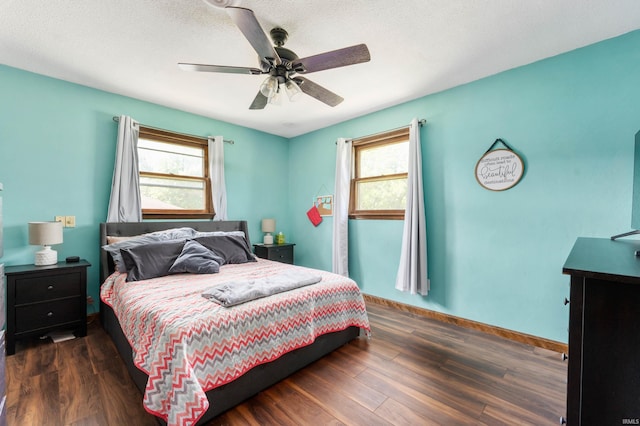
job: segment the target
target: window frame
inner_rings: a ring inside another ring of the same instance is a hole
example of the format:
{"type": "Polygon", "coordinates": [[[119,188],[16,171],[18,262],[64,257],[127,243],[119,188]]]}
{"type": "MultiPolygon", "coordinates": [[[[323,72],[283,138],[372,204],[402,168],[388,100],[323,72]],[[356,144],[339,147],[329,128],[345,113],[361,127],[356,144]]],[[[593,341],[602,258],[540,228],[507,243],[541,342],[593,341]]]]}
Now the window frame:
{"type": "Polygon", "coordinates": [[[392,209],[360,210],[356,209],[357,203],[357,183],[364,182],[387,181],[402,178],[408,179],[408,171],[404,173],[366,177],[361,177],[360,166],[361,151],[368,148],[384,146],[402,142],[409,142],[409,126],[393,130],[352,140],[352,173],[350,185],[349,215],[349,219],[405,220],[405,209],[392,209]]]}
{"type": "Polygon", "coordinates": [[[198,177],[139,171],[139,177],[183,179],[190,181],[204,182],[205,209],[179,209],[175,210],[167,209],[142,209],[142,213],[143,219],[212,219],[215,215],[215,210],[212,202],[211,187],[211,180],[209,174],[209,162],[208,139],[198,137],[140,125],[138,139],[145,139],[149,140],[194,148],[201,148],[203,151],[203,177],[198,177]]]}

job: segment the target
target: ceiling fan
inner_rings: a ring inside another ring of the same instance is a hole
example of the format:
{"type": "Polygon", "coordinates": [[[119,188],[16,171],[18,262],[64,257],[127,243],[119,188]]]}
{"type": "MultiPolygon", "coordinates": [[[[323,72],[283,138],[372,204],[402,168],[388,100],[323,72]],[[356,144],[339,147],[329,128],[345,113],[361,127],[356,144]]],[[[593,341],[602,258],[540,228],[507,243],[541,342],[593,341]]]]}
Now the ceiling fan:
{"type": "Polygon", "coordinates": [[[370,52],[364,43],[303,58],[299,58],[293,51],[283,47],[289,34],[282,28],[275,28],[270,31],[274,46],[270,42],[255,16],[252,10],[240,7],[226,6],[225,10],[247,39],[259,56],[259,68],[183,63],[178,64],[181,69],[192,71],[257,75],[262,74],[269,74],[252,103],[249,109],[263,109],[269,103],[278,103],[281,96],[281,91],[285,90],[291,101],[304,93],[332,107],[341,103],[344,99],[338,95],[299,75],[366,62],[370,61],[370,52]]]}

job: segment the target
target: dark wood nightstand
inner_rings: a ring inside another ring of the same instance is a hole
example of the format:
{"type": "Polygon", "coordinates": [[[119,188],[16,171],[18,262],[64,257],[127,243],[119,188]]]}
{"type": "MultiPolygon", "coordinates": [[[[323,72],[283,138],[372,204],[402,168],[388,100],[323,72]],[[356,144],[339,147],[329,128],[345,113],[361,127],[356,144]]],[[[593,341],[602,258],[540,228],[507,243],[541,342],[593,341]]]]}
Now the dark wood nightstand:
{"type": "Polygon", "coordinates": [[[294,248],[295,244],[291,243],[286,243],[282,244],[254,244],[254,251],[257,256],[261,258],[267,259],[284,263],[293,264],[294,262],[294,248]]]}
{"type": "Polygon", "coordinates": [[[78,337],[87,336],[86,293],[86,271],[90,264],[85,260],[73,263],[59,262],[53,265],[43,266],[28,265],[12,266],[5,266],[5,272],[7,283],[7,312],[6,349],[7,355],[15,354],[15,341],[20,338],[34,336],[44,336],[47,332],[59,329],[73,329],[78,337]]]}

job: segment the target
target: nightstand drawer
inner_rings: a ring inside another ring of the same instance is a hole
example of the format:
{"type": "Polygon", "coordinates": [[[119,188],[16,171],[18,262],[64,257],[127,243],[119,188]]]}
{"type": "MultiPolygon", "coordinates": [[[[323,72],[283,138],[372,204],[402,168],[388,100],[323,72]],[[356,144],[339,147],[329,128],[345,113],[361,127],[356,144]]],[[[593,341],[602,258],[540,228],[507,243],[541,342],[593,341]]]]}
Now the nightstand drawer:
{"type": "Polygon", "coordinates": [[[15,304],[18,305],[35,302],[74,296],[78,296],[82,294],[82,280],[79,273],[68,273],[48,276],[34,277],[16,279],[15,290],[15,304]]]}
{"type": "Polygon", "coordinates": [[[84,319],[79,313],[81,306],[82,299],[78,297],[45,303],[40,303],[22,307],[16,307],[15,313],[16,315],[16,327],[15,332],[20,333],[63,324],[84,319]]]}
{"type": "Polygon", "coordinates": [[[273,260],[279,262],[293,264],[293,246],[287,246],[285,247],[275,247],[269,250],[268,257],[269,260],[273,260]]]}

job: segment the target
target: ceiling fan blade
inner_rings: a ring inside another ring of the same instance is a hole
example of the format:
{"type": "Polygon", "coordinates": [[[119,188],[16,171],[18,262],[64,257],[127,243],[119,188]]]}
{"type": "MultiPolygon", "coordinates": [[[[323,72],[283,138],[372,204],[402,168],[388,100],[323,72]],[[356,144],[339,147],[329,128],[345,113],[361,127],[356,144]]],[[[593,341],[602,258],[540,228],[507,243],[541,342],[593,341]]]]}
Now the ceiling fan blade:
{"type": "Polygon", "coordinates": [[[250,109],[254,110],[255,109],[264,109],[268,102],[268,98],[265,96],[259,91],[258,92],[252,103],[249,108],[250,109]]]}
{"type": "Polygon", "coordinates": [[[178,63],[178,66],[182,69],[187,71],[208,72],[226,73],[239,74],[243,74],[258,75],[263,73],[263,71],[259,69],[255,68],[228,66],[211,65],[203,64],[182,63],[178,63]]]}
{"type": "Polygon", "coordinates": [[[366,44],[360,44],[352,46],[296,60],[293,65],[293,69],[299,73],[309,73],[334,68],[346,66],[370,61],[370,54],[366,44]]]}
{"type": "Polygon", "coordinates": [[[264,58],[278,65],[281,64],[281,60],[264,31],[257,20],[252,10],[244,8],[228,6],[225,10],[258,54],[260,58],[264,58]]]}
{"type": "Polygon", "coordinates": [[[292,79],[299,85],[299,86],[302,91],[306,94],[332,107],[334,107],[341,103],[344,99],[338,95],[319,85],[305,78],[299,76],[292,79]]]}

